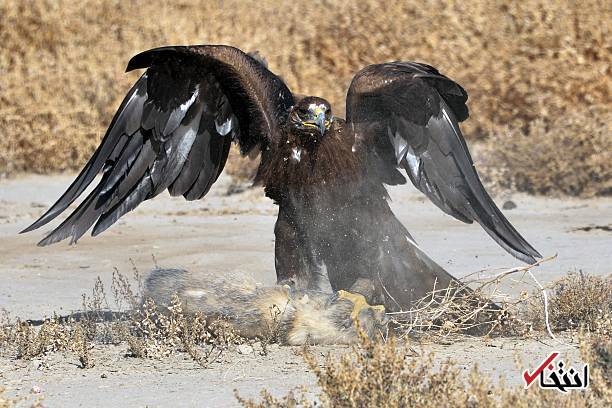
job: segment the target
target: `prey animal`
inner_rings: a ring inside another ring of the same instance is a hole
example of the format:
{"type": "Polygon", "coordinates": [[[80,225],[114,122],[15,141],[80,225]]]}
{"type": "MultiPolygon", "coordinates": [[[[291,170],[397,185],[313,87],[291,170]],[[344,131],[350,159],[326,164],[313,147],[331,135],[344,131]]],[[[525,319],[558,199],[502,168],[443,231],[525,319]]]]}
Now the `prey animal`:
{"type": "Polygon", "coordinates": [[[434,288],[445,288],[454,278],[425,254],[390,209],[385,185],[405,184],[407,178],[441,210],[466,223],[478,222],[501,247],[522,261],[531,262],[541,255],[521,236],[499,210],[480,181],[458,123],[468,118],[467,93],[462,87],[430,65],[413,62],[392,62],[367,66],[354,76],[347,93],[345,119],[335,116],[329,102],[317,96],[295,96],[279,76],[272,73],[260,59],[231,46],[219,45],[159,47],[136,55],[130,61],[126,70],[146,69],[124,98],[97,150],[76,179],[56,203],[25,231],[42,227],[67,209],[100,174],[99,182],[68,217],[39,244],[48,245],[70,237],[73,243],[93,226],[92,235],[98,235],[145,200],[153,198],[168,188],[169,194],[191,200],[203,198],[222,172],[232,143],[237,143],[243,155],[260,149],[261,161],[254,181],[264,186],[265,194],[279,206],[275,230],[275,263],[278,282],[300,290],[315,290],[328,283],[334,291],[350,291],[359,279],[371,280],[376,288],[371,298],[393,312],[405,308],[434,288]]]}
{"type": "Polygon", "coordinates": [[[382,305],[371,306],[366,303],[374,288],[370,281],[361,279],[354,285],[359,294],[339,290],[334,294],[312,289],[299,290],[286,285],[262,286],[242,274],[221,275],[208,273],[193,273],[187,270],[155,268],[149,275],[144,283],[143,303],[151,300],[165,311],[164,307],[178,300],[186,314],[199,314],[210,323],[220,319],[227,323],[240,337],[252,339],[274,339],[283,344],[290,345],[317,344],[349,344],[359,341],[359,332],[372,339],[386,332],[389,320],[382,305]]]}

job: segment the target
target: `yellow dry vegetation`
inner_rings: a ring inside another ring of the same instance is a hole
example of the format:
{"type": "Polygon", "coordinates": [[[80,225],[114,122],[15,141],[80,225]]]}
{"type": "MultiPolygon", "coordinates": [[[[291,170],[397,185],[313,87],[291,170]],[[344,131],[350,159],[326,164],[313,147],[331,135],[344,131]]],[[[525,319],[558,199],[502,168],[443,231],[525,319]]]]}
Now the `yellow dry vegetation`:
{"type": "Polygon", "coordinates": [[[379,407],[398,408],[402,407],[513,408],[550,407],[585,408],[609,407],[612,402],[612,385],[609,374],[612,343],[609,336],[587,335],[581,334],[579,346],[582,360],[589,364],[589,387],[586,391],[562,393],[533,386],[526,390],[522,385],[507,386],[502,376],[496,380],[482,371],[474,364],[468,374],[465,366],[451,359],[436,363],[434,354],[428,353],[417,354],[408,344],[399,343],[393,339],[386,342],[374,342],[364,337],[347,352],[335,358],[329,353],[323,363],[308,349],[304,350],[303,356],[311,371],[315,374],[319,388],[315,401],[306,388],[297,389],[280,398],[263,389],[259,400],[245,399],[236,393],[236,397],[244,408],[307,408],[322,407],[326,408],[379,407]]]}
{"type": "MultiPolygon", "coordinates": [[[[472,139],[498,135],[494,146],[501,151],[507,140],[527,135],[525,140],[511,142],[533,146],[548,138],[566,115],[583,115],[586,128],[577,130],[576,138],[589,138],[593,105],[602,116],[610,113],[611,3],[601,0],[570,1],[531,0],[502,2],[485,0],[467,2],[434,0],[391,2],[372,0],[350,2],[331,0],[290,1],[188,0],[83,0],[7,0],[0,2],[0,174],[21,171],[45,172],[79,168],[94,150],[123,95],[138,74],[122,74],[127,60],[134,54],[145,49],[170,44],[225,43],[247,50],[258,50],[268,59],[271,69],[283,77],[295,92],[325,96],[343,115],[345,91],[354,73],[367,64],[400,59],[428,62],[464,85],[470,94],[471,119],[465,125],[466,134],[472,139]],[[545,131],[530,131],[535,119],[545,131]]],[[[610,146],[607,122],[603,141],[585,147],[577,156],[595,164],[597,174],[610,170],[610,165],[590,156],[610,146]]],[[[607,194],[610,190],[587,177],[588,189],[553,188],[553,192],[589,195],[607,194]]],[[[551,188],[539,188],[537,178],[524,190],[545,193],[551,188]]],[[[575,153],[554,145],[555,153],[571,156],[575,153]]]]}
{"type": "Polygon", "coordinates": [[[562,115],[551,120],[537,119],[529,123],[525,130],[507,128],[489,136],[484,145],[479,146],[477,163],[481,174],[485,181],[501,190],[506,189],[544,195],[566,195],[586,197],[612,195],[612,134],[609,127],[612,122],[612,111],[608,106],[600,105],[583,110],[562,115]]]}

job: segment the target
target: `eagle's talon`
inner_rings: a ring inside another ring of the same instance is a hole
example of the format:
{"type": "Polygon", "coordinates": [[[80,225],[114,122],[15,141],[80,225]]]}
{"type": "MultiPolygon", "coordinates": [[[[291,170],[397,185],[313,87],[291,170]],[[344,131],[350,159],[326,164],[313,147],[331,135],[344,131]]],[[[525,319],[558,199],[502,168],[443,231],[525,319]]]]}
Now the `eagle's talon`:
{"type": "Polygon", "coordinates": [[[367,309],[371,309],[378,312],[385,312],[384,305],[370,305],[362,294],[358,293],[349,292],[344,290],[339,290],[337,293],[338,298],[348,300],[353,303],[353,309],[351,313],[351,318],[353,322],[357,323],[359,315],[363,310],[367,309]]]}

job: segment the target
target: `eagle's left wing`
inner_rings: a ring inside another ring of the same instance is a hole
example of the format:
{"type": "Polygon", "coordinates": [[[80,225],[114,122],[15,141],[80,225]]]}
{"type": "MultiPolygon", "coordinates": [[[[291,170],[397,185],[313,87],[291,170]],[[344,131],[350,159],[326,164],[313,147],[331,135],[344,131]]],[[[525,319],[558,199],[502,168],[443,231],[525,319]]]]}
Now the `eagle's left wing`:
{"type": "Polygon", "coordinates": [[[54,230],[38,244],[44,246],[69,238],[74,243],[93,226],[92,234],[96,235],[107,229],[126,213],[133,210],[144,201],[151,199],[167,189],[174,196],[182,195],[188,200],[200,199],[205,196],[222,171],[227,160],[231,143],[236,142],[244,155],[256,148],[265,151],[268,145],[278,140],[281,133],[280,127],[293,101],[293,95],[282,80],[270,71],[258,60],[233,47],[220,45],[197,45],[161,47],[143,52],[133,57],[128,64],[128,70],[147,68],[145,72],[126,95],[99,146],[80,174],[51,208],[23,232],[42,227],[60,215],[83,194],[99,174],[101,178],[75,210],[54,230]]]}
{"type": "Polygon", "coordinates": [[[484,188],[478,176],[458,123],[468,118],[467,93],[463,88],[428,65],[411,62],[394,62],[368,66],[356,74],[349,88],[346,105],[346,122],[354,129],[356,137],[355,148],[363,153],[370,174],[386,184],[402,184],[406,181],[397,168],[403,168],[415,186],[446,213],[466,223],[477,221],[496,242],[518,259],[531,263],[540,255],[515,229],[500,211],[484,188]]]}

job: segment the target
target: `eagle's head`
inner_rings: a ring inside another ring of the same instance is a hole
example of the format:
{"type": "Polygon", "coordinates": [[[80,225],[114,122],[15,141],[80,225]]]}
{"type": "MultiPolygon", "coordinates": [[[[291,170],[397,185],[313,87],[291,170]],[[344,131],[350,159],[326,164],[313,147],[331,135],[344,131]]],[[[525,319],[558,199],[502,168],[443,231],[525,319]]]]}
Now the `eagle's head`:
{"type": "Polygon", "coordinates": [[[305,134],[316,140],[324,135],[331,126],[333,119],[331,107],[329,103],[324,99],[317,97],[309,96],[300,100],[292,108],[289,119],[291,126],[301,134],[305,134]]]}

